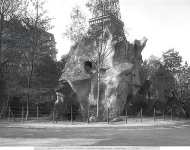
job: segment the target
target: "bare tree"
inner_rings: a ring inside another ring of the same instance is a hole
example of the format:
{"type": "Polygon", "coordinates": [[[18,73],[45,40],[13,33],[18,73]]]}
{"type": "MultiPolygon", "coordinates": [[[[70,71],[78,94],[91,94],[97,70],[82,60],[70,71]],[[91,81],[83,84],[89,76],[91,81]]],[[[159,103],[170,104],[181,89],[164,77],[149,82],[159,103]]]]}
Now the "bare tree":
{"type": "Polygon", "coordinates": [[[118,6],[119,1],[118,0],[108,1],[102,1],[90,0],[86,5],[95,17],[96,18],[90,19],[90,24],[92,24],[96,26],[101,26],[99,27],[100,35],[98,36],[97,43],[97,50],[96,48],[97,56],[97,79],[98,77],[97,84],[97,119],[99,116],[99,110],[100,92],[100,85],[101,75],[100,70],[102,66],[106,63],[105,61],[107,57],[111,54],[112,50],[112,48],[107,46],[114,44],[113,42],[111,43],[107,42],[109,41],[109,36],[108,32],[109,29],[106,31],[107,28],[105,28],[105,22],[103,18],[104,17],[108,17],[105,15],[110,15],[110,14],[116,17],[116,18],[120,18],[120,10],[118,6]],[[98,25],[97,23],[98,21],[98,25]]]}
{"type": "Polygon", "coordinates": [[[25,9],[26,11],[27,1],[23,0],[0,0],[0,66],[4,61],[2,55],[3,42],[4,30],[6,28],[5,24],[6,24],[14,18],[19,18],[24,11],[25,9]]]}
{"type": "Polygon", "coordinates": [[[79,6],[75,6],[77,7],[74,7],[71,13],[71,19],[72,23],[67,26],[67,28],[64,34],[62,34],[73,42],[79,42],[82,38],[86,34],[88,25],[86,16],[84,14],[81,10],[79,6]]]}
{"type": "MultiPolygon", "coordinates": [[[[98,92],[97,95],[97,119],[99,116],[99,109],[100,93],[100,87],[101,77],[101,73],[100,71],[103,66],[104,68],[105,63],[105,59],[110,55],[112,51],[108,46],[109,43],[108,42],[105,36],[103,35],[105,34],[102,34],[99,40],[100,41],[100,45],[99,43],[98,46],[96,50],[97,54],[97,60],[98,58],[97,63],[97,79],[98,77],[97,85],[97,89],[98,87],[97,92],[98,92]]],[[[103,33],[104,28],[102,27],[103,28],[102,31],[103,33]]]]}
{"type": "Polygon", "coordinates": [[[44,2],[43,0],[32,0],[30,4],[29,10],[28,10],[23,19],[23,21],[27,29],[26,32],[30,32],[28,33],[30,36],[30,41],[31,45],[30,45],[28,50],[27,51],[23,50],[22,52],[25,62],[27,66],[26,74],[27,78],[27,105],[26,120],[28,119],[29,111],[29,103],[31,92],[33,91],[31,86],[32,80],[34,74],[35,66],[38,62],[39,59],[42,55],[42,46],[46,41],[43,40],[44,36],[44,32],[45,33],[51,28],[50,23],[50,18],[46,16],[46,12],[47,11],[43,10],[44,2]]]}

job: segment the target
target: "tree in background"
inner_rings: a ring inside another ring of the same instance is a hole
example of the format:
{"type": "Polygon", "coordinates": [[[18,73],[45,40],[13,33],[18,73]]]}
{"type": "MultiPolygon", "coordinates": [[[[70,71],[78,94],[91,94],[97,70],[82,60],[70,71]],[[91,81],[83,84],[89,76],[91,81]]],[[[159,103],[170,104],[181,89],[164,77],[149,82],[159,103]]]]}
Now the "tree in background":
{"type": "MultiPolygon", "coordinates": [[[[163,53],[162,58],[157,58],[152,56],[147,60],[143,62],[141,71],[142,81],[150,80],[151,84],[150,88],[148,89],[150,93],[150,95],[153,99],[158,101],[163,104],[161,108],[165,108],[170,112],[175,109],[175,111],[176,115],[183,114],[184,116],[184,111],[183,104],[184,106],[184,101],[187,102],[189,83],[190,76],[189,75],[189,66],[186,62],[183,66],[182,62],[182,58],[179,53],[173,49],[171,49],[163,53]]],[[[145,92],[147,90],[143,88],[145,92]]]]}
{"type": "Polygon", "coordinates": [[[182,91],[180,90],[182,85],[181,84],[180,77],[183,73],[182,68],[182,57],[178,54],[180,53],[174,50],[175,49],[171,49],[163,53],[162,57],[163,59],[164,67],[172,73],[173,77],[174,77],[176,82],[175,81],[175,86],[173,86],[173,90],[175,91],[175,96],[178,100],[182,99],[180,98],[181,96],[179,95],[181,95],[179,91],[182,91]]]}
{"type": "Polygon", "coordinates": [[[0,80],[1,84],[0,91],[0,97],[2,108],[1,106],[2,113],[6,105],[6,98],[7,100],[6,96],[8,92],[7,91],[7,74],[5,74],[5,72],[8,68],[8,70],[12,70],[12,68],[8,67],[7,63],[8,63],[9,60],[8,59],[5,55],[6,51],[7,53],[7,48],[5,45],[5,44],[8,40],[7,39],[9,38],[9,34],[7,34],[7,28],[9,28],[11,23],[16,19],[20,19],[26,9],[27,5],[27,1],[25,0],[0,0],[0,80]],[[7,69],[5,69],[6,67],[7,69]]]}
{"type": "MultiPolygon", "coordinates": [[[[39,78],[37,78],[36,73],[37,67],[39,68],[43,60],[48,64],[56,63],[56,52],[54,36],[47,32],[51,27],[50,22],[51,18],[47,17],[46,12],[43,7],[45,2],[41,0],[35,0],[31,1],[27,0],[27,8],[22,10],[22,15],[19,17],[13,17],[6,28],[6,39],[4,42],[4,47],[7,49],[4,52],[5,59],[7,63],[10,73],[6,74],[6,78],[8,91],[13,90],[18,94],[18,86],[21,92],[22,91],[21,95],[27,95],[27,103],[26,107],[27,107],[26,119],[28,118],[29,110],[29,99],[35,95],[39,93],[38,87],[36,82],[41,82],[39,78]],[[11,68],[11,64],[13,65],[14,73],[11,68]]],[[[23,4],[24,0],[18,1],[20,5],[23,4]]],[[[10,0],[11,7],[15,2],[10,0]]],[[[51,81],[54,82],[54,79],[51,78],[51,81]]],[[[47,74],[50,73],[48,69],[47,74]]],[[[44,79],[48,79],[45,76],[44,79]]],[[[56,77],[55,80],[59,80],[56,77]]],[[[42,74],[41,76],[46,75],[42,74]]],[[[49,88],[50,86],[45,87],[49,88]]],[[[17,6],[15,3],[15,7],[17,6]]]]}
{"type": "Polygon", "coordinates": [[[27,31],[30,36],[30,40],[31,44],[29,47],[28,51],[22,51],[23,57],[24,55],[24,60],[27,67],[26,75],[27,77],[27,82],[26,87],[28,91],[27,94],[27,107],[26,120],[28,119],[29,109],[29,103],[32,86],[32,82],[34,81],[33,76],[34,76],[35,66],[37,65],[40,58],[43,57],[44,53],[42,51],[44,43],[48,44],[47,43],[46,38],[44,42],[44,33],[50,29],[51,28],[50,23],[50,18],[46,16],[46,11],[44,11],[44,1],[42,0],[35,0],[30,2],[31,5],[24,18],[23,17],[23,21],[28,29],[27,31]]]}
{"type": "Polygon", "coordinates": [[[147,60],[145,59],[142,64],[141,67],[142,65],[141,72],[141,77],[142,79],[140,80],[144,81],[148,79],[150,79],[151,76],[155,73],[162,63],[160,59],[152,55],[153,56],[150,56],[147,60]]]}
{"type": "Polygon", "coordinates": [[[3,40],[6,35],[3,34],[7,33],[3,31],[6,29],[8,23],[12,21],[12,19],[19,18],[22,16],[24,10],[25,11],[26,10],[27,2],[28,1],[23,0],[0,0],[0,65],[5,61],[2,54],[3,50],[3,41],[5,40],[3,40]]]}
{"type": "Polygon", "coordinates": [[[62,55],[61,60],[57,61],[57,69],[59,73],[59,79],[61,77],[62,73],[62,72],[64,69],[67,62],[69,58],[69,54],[65,54],[67,55],[62,55]]]}
{"type": "Polygon", "coordinates": [[[71,23],[67,28],[65,34],[64,32],[64,36],[65,36],[71,40],[72,42],[76,42],[75,43],[80,41],[84,36],[86,34],[88,25],[86,16],[84,14],[81,10],[79,6],[75,6],[77,7],[74,7],[71,13],[71,23]]]}
{"type": "Polygon", "coordinates": [[[166,69],[167,69],[174,74],[178,73],[180,70],[181,65],[182,61],[182,57],[178,54],[180,53],[174,50],[175,49],[171,49],[169,50],[165,52],[164,52],[162,56],[164,65],[166,69]]]}

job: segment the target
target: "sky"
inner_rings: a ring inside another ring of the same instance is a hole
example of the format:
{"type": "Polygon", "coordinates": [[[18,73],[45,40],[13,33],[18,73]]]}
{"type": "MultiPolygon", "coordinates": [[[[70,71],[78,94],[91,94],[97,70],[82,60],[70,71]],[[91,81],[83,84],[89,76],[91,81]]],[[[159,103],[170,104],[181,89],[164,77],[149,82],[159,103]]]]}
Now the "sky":
{"type": "MultiPolygon", "coordinates": [[[[160,57],[164,51],[173,48],[180,53],[184,60],[190,62],[190,14],[190,0],[120,0],[121,16],[129,35],[126,37],[131,41],[135,39],[140,39],[146,37],[148,40],[147,44],[142,53],[144,60],[152,55],[160,57]]],[[[47,0],[47,9],[50,16],[54,18],[52,22],[54,28],[50,31],[55,35],[55,39],[57,43],[56,47],[58,51],[57,58],[60,59],[63,54],[67,54],[70,50],[71,42],[67,39],[63,37],[67,25],[71,22],[70,18],[70,14],[73,7],[80,6],[85,11],[85,2],[88,0],[47,0]]]]}

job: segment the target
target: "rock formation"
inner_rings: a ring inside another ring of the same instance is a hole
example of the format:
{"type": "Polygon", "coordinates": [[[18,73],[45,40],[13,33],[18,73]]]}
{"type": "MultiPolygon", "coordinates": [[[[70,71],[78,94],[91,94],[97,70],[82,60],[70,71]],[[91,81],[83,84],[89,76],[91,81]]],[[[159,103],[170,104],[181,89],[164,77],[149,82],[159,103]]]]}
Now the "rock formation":
{"type": "Polygon", "coordinates": [[[69,53],[70,58],[67,62],[61,78],[60,80],[64,81],[70,84],[70,85],[77,96],[77,100],[80,104],[81,112],[85,118],[88,113],[88,107],[92,105],[96,106],[97,96],[97,79],[98,81],[97,72],[97,63],[98,57],[100,64],[100,93],[99,110],[100,118],[104,120],[109,107],[111,117],[115,117],[120,115],[123,111],[129,95],[135,95],[141,84],[139,73],[139,68],[142,62],[142,58],[141,53],[146,44],[147,40],[145,37],[141,40],[135,40],[132,44],[127,40],[124,34],[123,27],[123,22],[113,16],[109,16],[104,22],[104,29],[102,35],[97,28],[101,23],[96,26],[91,26],[87,35],[79,42],[74,45],[71,49],[69,53]],[[101,56],[99,57],[97,50],[101,51],[101,56]],[[97,43],[97,39],[101,39],[101,42],[97,43]]]}

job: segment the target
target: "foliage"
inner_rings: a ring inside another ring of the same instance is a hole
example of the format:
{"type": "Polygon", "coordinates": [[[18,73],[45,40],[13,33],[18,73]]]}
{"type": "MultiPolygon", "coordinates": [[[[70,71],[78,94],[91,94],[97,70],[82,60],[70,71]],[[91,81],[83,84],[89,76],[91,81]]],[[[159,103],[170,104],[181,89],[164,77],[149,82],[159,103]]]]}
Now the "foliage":
{"type": "Polygon", "coordinates": [[[175,73],[179,72],[181,65],[182,61],[182,57],[178,54],[180,53],[174,50],[175,49],[171,49],[163,53],[162,58],[163,56],[163,61],[164,65],[167,69],[173,73],[175,73]]]}
{"type": "MultiPolygon", "coordinates": [[[[71,23],[72,24],[68,25],[66,32],[64,33],[64,37],[65,36],[71,40],[71,41],[76,43],[80,41],[84,36],[84,35],[87,36],[88,23],[87,18],[84,14],[79,6],[75,6],[77,7],[74,7],[71,13],[71,23]]],[[[89,11],[90,17],[96,17],[101,16],[103,12],[102,11],[102,6],[105,5],[104,8],[105,13],[108,14],[112,13],[110,14],[116,15],[120,17],[119,11],[118,0],[107,0],[103,1],[93,0],[88,0],[86,3],[86,7],[89,11]],[[113,5],[113,1],[114,2],[116,2],[116,5],[113,5]],[[112,5],[110,5],[111,3],[112,5]]]]}
{"type": "Polygon", "coordinates": [[[3,52],[3,48],[4,36],[6,36],[6,32],[4,32],[9,24],[13,20],[16,18],[17,19],[21,18],[21,17],[27,6],[27,1],[23,0],[0,0],[0,67],[4,61],[5,61],[2,53],[3,52]]]}
{"type": "Polygon", "coordinates": [[[179,72],[177,76],[175,88],[176,96],[178,100],[183,102],[187,100],[187,96],[188,98],[190,95],[189,89],[190,81],[190,67],[187,63],[186,61],[185,65],[183,65],[180,69],[180,74],[179,72]]]}
{"type": "Polygon", "coordinates": [[[155,73],[162,63],[159,58],[158,58],[154,56],[149,56],[151,57],[147,60],[144,60],[141,66],[142,66],[141,69],[141,80],[144,81],[148,79],[155,73]]]}
{"type": "Polygon", "coordinates": [[[56,65],[57,67],[57,69],[59,73],[59,76],[58,74],[59,78],[60,78],[62,74],[62,72],[64,69],[67,62],[69,58],[69,55],[67,54],[62,56],[60,61],[57,61],[56,65]]]}
{"type": "Polygon", "coordinates": [[[152,75],[152,79],[151,79],[153,84],[153,88],[157,91],[158,91],[158,98],[162,101],[166,100],[166,98],[170,93],[175,84],[175,80],[173,76],[169,71],[165,69],[165,67],[161,65],[156,72],[152,75]]]}
{"type": "MultiPolygon", "coordinates": [[[[164,52],[161,59],[152,56],[147,60],[144,61],[142,65],[141,71],[141,75],[142,81],[146,81],[147,79],[151,82],[151,86],[147,89],[150,94],[149,97],[150,98],[154,101],[160,102],[161,103],[163,108],[167,108],[165,109],[170,113],[172,109],[176,112],[175,115],[184,115],[184,111],[187,115],[188,111],[190,91],[189,93],[190,82],[190,68],[187,62],[185,62],[184,66],[182,63],[182,58],[179,53],[173,49],[171,49],[165,52],[164,52]]],[[[146,89],[143,90],[146,91],[146,89]]]]}
{"type": "Polygon", "coordinates": [[[71,13],[71,21],[72,21],[70,25],[67,28],[66,32],[64,33],[64,37],[65,36],[71,40],[71,41],[75,42],[79,42],[83,37],[86,34],[88,25],[87,23],[87,19],[86,16],[82,13],[81,9],[78,6],[74,8],[73,9],[71,13]]]}
{"type": "Polygon", "coordinates": [[[18,97],[26,102],[27,110],[26,118],[28,117],[29,111],[28,107],[29,103],[42,103],[45,99],[52,102],[53,98],[42,98],[49,96],[54,96],[54,89],[58,83],[58,74],[60,74],[57,68],[56,60],[55,55],[56,55],[55,40],[53,35],[47,32],[52,27],[50,23],[51,19],[47,15],[43,8],[44,0],[33,0],[35,1],[24,0],[16,1],[12,0],[8,0],[3,3],[10,2],[10,7],[17,8],[16,10],[10,8],[12,11],[4,19],[4,23],[0,31],[4,31],[1,42],[1,46],[3,46],[2,61],[3,66],[1,68],[3,79],[1,77],[2,82],[6,85],[2,87],[6,94],[4,97],[8,102],[7,96],[14,100],[14,97],[18,97]],[[19,5],[16,5],[18,1],[19,5]],[[14,16],[16,17],[9,17],[14,16]]]}
{"type": "Polygon", "coordinates": [[[119,1],[117,0],[106,0],[102,1],[98,0],[89,0],[86,4],[86,6],[92,14],[93,17],[97,17],[102,15],[103,8],[104,10],[104,12],[105,14],[109,14],[110,13],[114,15],[121,15],[119,14],[120,12],[118,4],[119,1]],[[103,6],[103,4],[104,5],[104,9],[103,6]],[[114,3],[116,4],[113,4],[114,3]]]}
{"type": "Polygon", "coordinates": [[[35,80],[34,87],[41,88],[48,88],[52,89],[56,87],[58,85],[59,73],[56,66],[56,63],[50,56],[46,55],[42,57],[39,62],[37,66],[36,65],[35,74],[35,78],[34,76],[35,80]]]}

